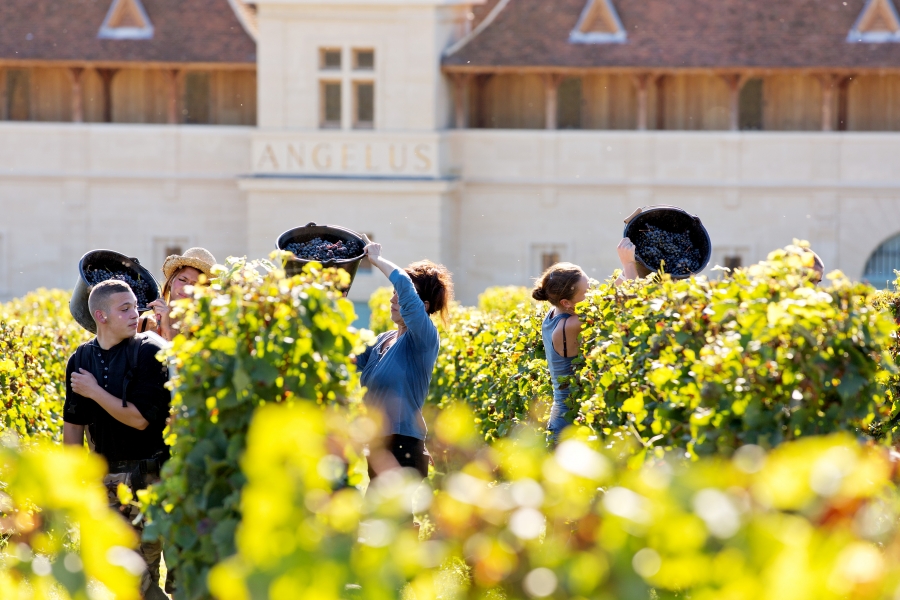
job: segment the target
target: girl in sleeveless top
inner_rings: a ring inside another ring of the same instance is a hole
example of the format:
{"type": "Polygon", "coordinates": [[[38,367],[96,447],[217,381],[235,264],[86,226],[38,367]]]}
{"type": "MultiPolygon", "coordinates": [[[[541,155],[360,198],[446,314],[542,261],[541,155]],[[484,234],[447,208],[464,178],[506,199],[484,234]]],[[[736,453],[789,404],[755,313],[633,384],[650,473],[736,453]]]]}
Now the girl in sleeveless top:
{"type": "MultiPolygon", "coordinates": [[[[565,404],[570,392],[567,383],[561,383],[559,378],[574,375],[573,361],[580,353],[580,337],[581,321],[575,313],[575,305],[585,299],[588,286],[588,277],[579,266],[569,263],[557,263],[546,270],[536,284],[532,294],[534,300],[551,302],[552,307],[542,323],[542,337],[553,389],[553,400],[548,427],[553,436],[554,443],[558,441],[561,431],[573,422],[566,416],[570,409],[565,404]]],[[[617,249],[624,273],[617,279],[616,285],[626,279],[633,279],[637,276],[634,254],[634,246],[628,238],[623,238],[617,249]]]]}

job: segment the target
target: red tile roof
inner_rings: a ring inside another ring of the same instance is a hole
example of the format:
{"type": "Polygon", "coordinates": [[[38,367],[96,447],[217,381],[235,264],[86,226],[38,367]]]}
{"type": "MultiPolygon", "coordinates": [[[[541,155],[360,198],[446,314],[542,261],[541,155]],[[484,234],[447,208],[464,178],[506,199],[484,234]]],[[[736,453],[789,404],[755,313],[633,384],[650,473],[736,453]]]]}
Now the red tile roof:
{"type": "Polygon", "coordinates": [[[227,0],[143,0],[143,5],[154,28],[153,38],[146,40],[122,40],[98,39],[97,35],[113,0],[1,0],[0,5],[0,59],[55,61],[196,63],[256,63],[256,44],[246,31],[227,0]]]}
{"type": "Polygon", "coordinates": [[[585,44],[569,42],[569,36],[588,0],[511,0],[492,23],[463,46],[443,59],[447,68],[533,67],[716,68],[746,67],[777,68],[900,68],[900,43],[847,43],[847,36],[865,4],[865,0],[612,0],[627,33],[626,43],[585,44]]]}

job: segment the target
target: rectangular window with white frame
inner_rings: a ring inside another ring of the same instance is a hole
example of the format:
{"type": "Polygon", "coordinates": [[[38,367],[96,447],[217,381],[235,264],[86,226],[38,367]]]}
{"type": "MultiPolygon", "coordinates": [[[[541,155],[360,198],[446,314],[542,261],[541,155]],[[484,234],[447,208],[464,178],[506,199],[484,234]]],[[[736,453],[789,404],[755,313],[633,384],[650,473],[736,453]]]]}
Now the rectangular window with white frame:
{"type": "Polygon", "coordinates": [[[373,48],[339,47],[319,47],[319,120],[321,129],[374,129],[376,125],[376,54],[373,48]]]}

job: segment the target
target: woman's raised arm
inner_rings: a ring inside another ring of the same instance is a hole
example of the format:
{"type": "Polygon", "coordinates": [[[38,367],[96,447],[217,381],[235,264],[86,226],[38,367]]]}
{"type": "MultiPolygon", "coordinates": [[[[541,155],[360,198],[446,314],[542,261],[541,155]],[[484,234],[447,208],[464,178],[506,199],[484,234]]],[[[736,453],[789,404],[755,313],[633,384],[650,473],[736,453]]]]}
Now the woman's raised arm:
{"type": "Polygon", "coordinates": [[[371,242],[366,235],[363,236],[366,243],[364,251],[372,265],[379,269],[387,278],[390,278],[392,272],[400,268],[395,264],[385,259],[381,255],[381,244],[371,242]]]}

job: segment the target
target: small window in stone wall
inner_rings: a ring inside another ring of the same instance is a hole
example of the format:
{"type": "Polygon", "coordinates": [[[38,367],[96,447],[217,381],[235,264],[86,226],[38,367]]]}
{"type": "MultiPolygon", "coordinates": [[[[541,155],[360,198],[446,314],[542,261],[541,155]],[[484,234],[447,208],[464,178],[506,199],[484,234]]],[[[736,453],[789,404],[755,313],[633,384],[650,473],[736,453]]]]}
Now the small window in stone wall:
{"type": "Polygon", "coordinates": [[[321,111],[320,122],[322,128],[340,128],[342,108],[341,103],[341,82],[321,82],[320,87],[320,95],[321,111]]]}
{"type": "Polygon", "coordinates": [[[184,122],[190,124],[207,124],[211,123],[210,96],[210,72],[186,72],[184,79],[184,122]]]}
{"type": "Polygon", "coordinates": [[[375,69],[375,55],[373,50],[364,50],[358,49],[354,51],[354,70],[371,71],[375,69]]]}
{"type": "Polygon", "coordinates": [[[322,49],[320,52],[320,70],[341,70],[342,62],[341,49],[338,48],[334,49],[322,49]]]}
{"type": "Polygon", "coordinates": [[[541,253],[541,272],[546,271],[547,269],[560,262],[560,256],[559,252],[555,251],[546,251],[541,253]]]}
{"type": "Polygon", "coordinates": [[[6,115],[9,120],[22,121],[30,120],[31,116],[31,82],[30,71],[23,69],[11,69],[6,71],[6,115]]]}
{"type": "Polygon", "coordinates": [[[724,264],[723,266],[729,269],[736,269],[742,267],[742,257],[739,255],[733,255],[724,257],[724,264]]]}
{"type": "MultiPolygon", "coordinates": [[[[147,268],[151,270],[156,277],[161,277],[161,268],[168,256],[175,255],[181,255],[186,248],[190,247],[190,241],[187,237],[179,236],[160,236],[152,238],[154,265],[143,265],[147,268]]],[[[159,281],[160,285],[164,285],[164,281],[159,281]]]]}
{"type": "Polygon", "coordinates": [[[531,277],[538,277],[547,269],[555,264],[569,259],[570,253],[570,249],[566,244],[556,243],[534,243],[530,245],[529,272],[531,277]]]}
{"type": "Polygon", "coordinates": [[[557,125],[559,129],[582,129],[582,106],[583,102],[582,81],[581,77],[574,77],[563,80],[558,89],[558,104],[557,125]]]}
{"type": "Polygon", "coordinates": [[[763,79],[751,79],[745,83],[740,92],[739,101],[739,128],[742,130],[763,130],[763,79]]]}
{"type": "MultiPolygon", "coordinates": [[[[711,268],[717,267],[732,270],[744,267],[751,259],[755,254],[753,247],[749,246],[717,246],[713,248],[711,257],[707,266],[711,268]]],[[[709,274],[712,277],[729,277],[732,271],[719,271],[721,272],[709,274]]]]}
{"type": "Polygon", "coordinates": [[[374,127],[374,83],[370,82],[354,82],[355,96],[355,106],[356,104],[354,127],[360,129],[370,129],[374,127]]]}

